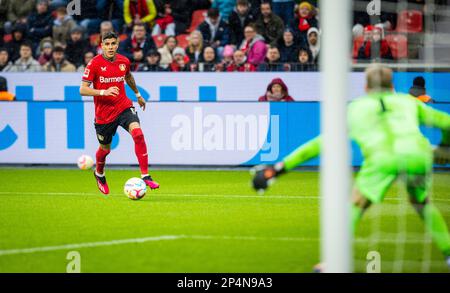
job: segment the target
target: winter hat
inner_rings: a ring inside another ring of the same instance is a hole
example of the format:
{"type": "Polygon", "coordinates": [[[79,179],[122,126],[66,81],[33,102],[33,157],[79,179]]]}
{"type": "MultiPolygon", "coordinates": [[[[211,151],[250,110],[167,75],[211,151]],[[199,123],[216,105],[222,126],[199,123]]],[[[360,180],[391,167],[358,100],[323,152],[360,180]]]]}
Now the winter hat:
{"type": "Polygon", "coordinates": [[[306,8],[307,8],[312,11],[313,9],[312,3],[311,5],[309,2],[303,1],[305,2],[301,2],[299,5],[299,9],[306,8]]]}
{"type": "Polygon", "coordinates": [[[177,47],[173,50],[172,55],[172,56],[181,55],[184,57],[186,54],[184,49],[180,47],[177,47]]]}
{"type": "Polygon", "coordinates": [[[230,45],[226,45],[224,48],[223,52],[223,56],[226,57],[232,57],[234,53],[234,48],[230,45]]]}

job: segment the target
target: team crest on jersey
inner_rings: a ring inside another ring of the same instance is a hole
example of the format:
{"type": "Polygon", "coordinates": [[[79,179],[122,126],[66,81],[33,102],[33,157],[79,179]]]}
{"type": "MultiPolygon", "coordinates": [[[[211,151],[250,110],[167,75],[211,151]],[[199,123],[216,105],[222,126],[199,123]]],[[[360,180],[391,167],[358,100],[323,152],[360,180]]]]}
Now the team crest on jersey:
{"type": "Polygon", "coordinates": [[[126,65],[124,64],[120,64],[119,67],[121,71],[125,71],[126,69],[126,65]]]}

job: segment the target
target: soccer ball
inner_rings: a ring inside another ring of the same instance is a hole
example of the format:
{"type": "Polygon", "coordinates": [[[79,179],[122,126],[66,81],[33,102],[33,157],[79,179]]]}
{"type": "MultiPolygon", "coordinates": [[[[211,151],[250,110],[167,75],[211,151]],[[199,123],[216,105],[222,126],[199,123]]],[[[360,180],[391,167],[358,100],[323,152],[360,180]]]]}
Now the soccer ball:
{"type": "Polygon", "coordinates": [[[142,179],[134,177],[135,178],[130,178],[125,184],[124,188],[124,192],[127,197],[133,200],[138,200],[144,197],[146,193],[147,187],[145,183],[142,179]]]}
{"type": "Polygon", "coordinates": [[[88,155],[83,155],[79,157],[77,163],[78,167],[82,170],[87,170],[92,168],[94,164],[93,158],[88,155]]]}

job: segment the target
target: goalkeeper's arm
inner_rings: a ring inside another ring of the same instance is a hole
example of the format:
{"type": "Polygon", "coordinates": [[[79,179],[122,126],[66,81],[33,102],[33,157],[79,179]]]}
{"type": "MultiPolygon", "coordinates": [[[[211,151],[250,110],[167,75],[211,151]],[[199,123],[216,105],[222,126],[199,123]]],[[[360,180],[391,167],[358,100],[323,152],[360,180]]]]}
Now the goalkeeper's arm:
{"type": "Polygon", "coordinates": [[[255,172],[253,180],[253,187],[257,190],[265,190],[271,183],[277,177],[284,173],[293,169],[303,163],[319,155],[321,147],[321,137],[319,136],[315,138],[302,145],[287,156],[280,162],[276,163],[275,165],[265,166],[257,166],[254,170],[255,172]]]}

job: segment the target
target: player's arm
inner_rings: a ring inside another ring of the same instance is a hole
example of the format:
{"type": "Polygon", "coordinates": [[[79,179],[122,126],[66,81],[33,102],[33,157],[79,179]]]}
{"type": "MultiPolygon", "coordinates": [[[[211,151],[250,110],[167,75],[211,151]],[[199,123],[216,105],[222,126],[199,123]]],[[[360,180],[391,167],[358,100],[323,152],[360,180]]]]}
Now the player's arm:
{"type": "Polygon", "coordinates": [[[131,72],[127,72],[129,73],[125,76],[125,80],[129,87],[133,90],[137,97],[139,106],[144,110],[145,110],[145,103],[146,103],[145,99],[143,99],[137,87],[136,82],[131,72]]]}
{"type": "Polygon", "coordinates": [[[105,90],[98,90],[91,87],[90,88],[91,83],[87,81],[82,81],[82,83],[79,91],[81,96],[117,96],[119,93],[119,89],[116,87],[110,87],[109,89],[105,90]]]}
{"type": "Polygon", "coordinates": [[[450,163],[450,115],[442,111],[437,110],[418,101],[418,105],[419,119],[420,123],[427,126],[438,128],[441,130],[442,134],[441,142],[437,148],[435,148],[434,153],[435,163],[440,164],[446,164],[450,163]]]}
{"type": "Polygon", "coordinates": [[[253,186],[255,190],[260,191],[264,190],[273,182],[275,178],[291,170],[305,162],[319,155],[321,148],[321,137],[319,136],[315,138],[302,145],[287,156],[280,162],[270,166],[259,166],[255,167],[254,171],[253,186]]]}

